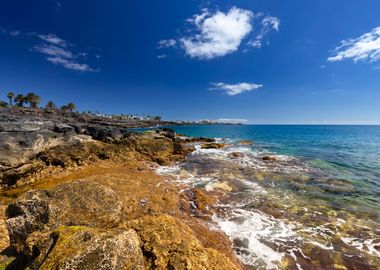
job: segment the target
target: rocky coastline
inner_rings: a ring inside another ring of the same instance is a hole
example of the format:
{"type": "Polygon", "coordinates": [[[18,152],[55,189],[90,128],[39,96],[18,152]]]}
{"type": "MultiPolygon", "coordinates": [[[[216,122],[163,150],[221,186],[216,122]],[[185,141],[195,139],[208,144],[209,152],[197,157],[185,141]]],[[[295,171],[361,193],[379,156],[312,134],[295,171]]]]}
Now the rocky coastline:
{"type": "Polygon", "coordinates": [[[182,160],[194,150],[193,142],[203,142],[205,148],[222,147],[211,139],[203,138],[192,138],[176,134],[171,129],[159,129],[142,133],[134,132],[129,128],[152,126],[153,123],[141,122],[125,123],[103,119],[86,119],[76,114],[56,115],[50,112],[31,110],[13,111],[9,109],[0,111],[0,269],[233,269],[242,269],[231,248],[230,240],[221,232],[212,227],[211,210],[215,202],[218,191],[207,193],[195,188],[180,193],[181,188],[155,173],[155,168],[160,165],[168,165],[182,160]]]}

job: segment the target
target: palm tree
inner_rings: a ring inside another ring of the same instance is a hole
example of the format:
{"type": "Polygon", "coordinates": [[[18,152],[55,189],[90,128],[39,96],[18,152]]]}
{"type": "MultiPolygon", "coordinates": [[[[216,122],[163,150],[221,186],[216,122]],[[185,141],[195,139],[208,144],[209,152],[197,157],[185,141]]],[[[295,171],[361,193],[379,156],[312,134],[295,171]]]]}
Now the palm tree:
{"type": "Polygon", "coordinates": [[[76,109],[76,105],[73,103],[71,102],[67,104],[67,109],[71,112],[72,112],[76,109]]]}
{"type": "Polygon", "coordinates": [[[67,105],[64,105],[60,107],[60,110],[65,112],[69,110],[68,109],[67,105]]]}
{"type": "Polygon", "coordinates": [[[26,99],[24,95],[20,94],[18,94],[14,99],[14,100],[17,104],[17,106],[22,107],[23,107],[25,102],[26,102],[26,99]]]}
{"type": "Polygon", "coordinates": [[[26,95],[26,102],[29,103],[31,108],[37,108],[38,104],[39,104],[41,99],[40,98],[39,96],[34,93],[31,92],[26,95]]]}
{"type": "Polygon", "coordinates": [[[9,102],[10,106],[13,106],[13,99],[15,96],[15,94],[14,93],[10,91],[9,93],[8,91],[7,97],[9,98],[9,102]]]}
{"type": "Polygon", "coordinates": [[[48,110],[55,110],[57,108],[55,104],[53,103],[55,102],[50,101],[45,105],[45,109],[48,110]]]}
{"type": "Polygon", "coordinates": [[[4,101],[0,101],[0,108],[4,108],[8,107],[8,103],[4,101]]]}

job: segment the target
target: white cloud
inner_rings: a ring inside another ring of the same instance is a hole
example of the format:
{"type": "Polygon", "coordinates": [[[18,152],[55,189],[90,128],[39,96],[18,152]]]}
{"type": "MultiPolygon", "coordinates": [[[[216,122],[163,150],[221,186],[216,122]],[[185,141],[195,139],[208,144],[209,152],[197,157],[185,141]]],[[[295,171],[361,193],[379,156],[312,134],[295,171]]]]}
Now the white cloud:
{"type": "Polygon", "coordinates": [[[223,123],[239,124],[240,123],[246,123],[249,121],[246,119],[242,119],[226,118],[222,118],[217,120],[216,121],[216,122],[223,123]]]}
{"type": "Polygon", "coordinates": [[[85,72],[89,72],[90,71],[94,72],[97,70],[92,69],[88,64],[84,64],[78,63],[73,60],[67,59],[58,56],[56,57],[48,57],[47,60],[52,63],[55,64],[60,65],[68,69],[85,72]]]}
{"type": "Polygon", "coordinates": [[[32,48],[37,52],[51,56],[68,58],[70,59],[74,58],[74,54],[69,50],[53,45],[47,44],[39,44],[41,45],[36,45],[32,48]]]}
{"type": "Polygon", "coordinates": [[[22,32],[18,30],[12,31],[8,31],[4,29],[0,28],[1,32],[9,35],[15,38],[30,38],[37,39],[41,44],[34,45],[31,50],[39,53],[45,55],[47,61],[71,70],[74,70],[84,72],[97,72],[98,70],[91,67],[86,63],[80,63],[87,59],[89,56],[93,56],[95,58],[100,58],[100,55],[87,52],[73,52],[69,47],[74,49],[75,45],[61,38],[54,34],[48,34],[44,35],[33,32],[22,32]]]}
{"type": "Polygon", "coordinates": [[[279,31],[280,21],[278,18],[270,16],[266,16],[262,21],[262,23],[266,29],[272,28],[276,30],[277,31],[279,31]]]}
{"type": "Polygon", "coordinates": [[[63,48],[55,45],[47,44],[41,44],[33,47],[34,51],[44,54],[48,56],[46,60],[54,64],[63,66],[63,67],[68,69],[73,70],[84,72],[93,72],[98,71],[91,68],[87,63],[80,63],[77,61],[79,58],[83,58],[87,57],[88,53],[81,53],[75,54],[71,51],[66,48],[63,48]]]}
{"type": "Polygon", "coordinates": [[[374,62],[380,60],[380,27],[376,27],[371,31],[355,39],[343,40],[340,46],[336,48],[331,56],[327,60],[330,62],[334,62],[341,61],[347,59],[353,59],[354,62],[367,60],[370,62],[374,62]]]}
{"type": "Polygon", "coordinates": [[[195,15],[189,22],[195,25],[197,33],[180,39],[181,45],[185,50],[187,55],[194,58],[207,59],[223,56],[238,50],[239,47],[243,39],[251,32],[252,28],[251,20],[254,14],[250,11],[233,7],[226,13],[219,11],[212,13],[209,10],[205,9],[199,14],[195,15]]]}
{"type": "Polygon", "coordinates": [[[220,90],[225,91],[226,94],[232,96],[255,90],[260,88],[264,86],[260,84],[249,83],[245,83],[229,84],[218,82],[220,83],[212,83],[213,87],[211,90],[220,90]]]}
{"type": "Polygon", "coordinates": [[[159,55],[158,54],[157,59],[163,59],[167,57],[167,55],[165,54],[160,54],[162,55],[159,55]]]}
{"type": "Polygon", "coordinates": [[[14,31],[10,31],[9,34],[14,37],[16,37],[20,36],[21,32],[18,30],[12,30],[14,31]]]}
{"type": "Polygon", "coordinates": [[[42,40],[55,45],[63,47],[67,47],[69,45],[68,42],[58,37],[54,34],[48,34],[46,35],[38,35],[38,37],[42,40]]]}
{"type": "Polygon", "coordinates": [[[263,40],[268,33],[273,30],[279,31],[280,21],[277,17],[266,16],[262,13],[258,13],[254,14],[252,11],[233,7],[226,12],[223,12],[219,10],[213,11],[209,9],[204,9],[198,14],[187,20],[191,27],[184,32],[187,33],[176,39],[169,39],[158,41],[158,49],[173,47],[183,49],[188,57],[200,59],[211,59],[224,56],[231,53],[238,51],[241,46],[246,45],[243,51],[247,51],[247,47],[260,48],[263,46],[263,40]]]}
{"type": "Polygon", "coordinates": [[[176,47],[177,41],[174,39],[168,39],[166,40],[160,40],[158,43],[158,49],[166,48],[175,47],[176,47]]]}
{"type": "Polygon", "coordinates": [[[274,30],[279,31],[280,21],[277,17],[267,16],[262,19],[261,24],[262,26],[255,38],[249,41],[248,45],[255,48],[261,48],[262,46],[263,41],[265,37],[270,31],[274,29],[274,30]]]}

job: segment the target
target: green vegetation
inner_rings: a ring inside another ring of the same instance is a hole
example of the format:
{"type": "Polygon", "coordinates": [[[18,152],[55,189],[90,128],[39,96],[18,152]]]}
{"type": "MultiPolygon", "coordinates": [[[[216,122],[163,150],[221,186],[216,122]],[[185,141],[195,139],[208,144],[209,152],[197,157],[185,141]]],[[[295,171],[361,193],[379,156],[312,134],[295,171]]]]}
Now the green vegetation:
{"type": "Polygon", "coordinates": [[[8,92],[7,96],[9,100],[9,105],[12,106],[13,106],[13,99],[15,96],[15,94],[14,93],[10,91],[11,92],[8,92]]]}
{"type": "MultiPolygon", "coordinates": [[[[14,92],[10,91],[9,91],[6,96],[8,98],[9,102],[4,101],[0,99],[0,108],[15,107],[21,108],[25,107],[26,104],[29,104],[29,108],[35,109],[39,109],[39,105],[41,102],[41,97],[33,92],[30,92],[25,95],[23,94],[15,94],[14,92]]],[[[61,109],[62,111],[73,112],[76,110],[76,105],[71,102],[66,105],[62,106],[61,109]]],[[[49,101],[49,103],[48,101],[43,109],[51,111],[59,110],[53,101],[49,101]]]]}
{"type": "MultiPolygon", "coordinates": [[[[74,113],[77,109],[76,104],[70,102],[67,104],[59,107],[52,101],[48,101],[45,106],[39,107],[41,101],[41,97],[33,92],[30,92],[26,94],[15,93],[10,90],[6,95],[8,102],[0,99],[0,108],[7,108],[11,107],[16,108],[24,108],[26,104],[30,109],[42,109],[51,112],[58,111],[56,112],[74,113]]],[[[95,112],[87,111],[88,112],[83,112],[83,114],[114,119],[123,120],[131,120],[150,121],[161,122],[162,118],[159,116],[149,115],[145,115],[141,116],[133,114],[102,114],[96,110],[95,112]]]]}
{"type": "Polygon", "coordinates": [[[51,111],[56,110],[57,108],[57,107],[53,101],[49,101],[45,106],[45,109],[51,111]]]}

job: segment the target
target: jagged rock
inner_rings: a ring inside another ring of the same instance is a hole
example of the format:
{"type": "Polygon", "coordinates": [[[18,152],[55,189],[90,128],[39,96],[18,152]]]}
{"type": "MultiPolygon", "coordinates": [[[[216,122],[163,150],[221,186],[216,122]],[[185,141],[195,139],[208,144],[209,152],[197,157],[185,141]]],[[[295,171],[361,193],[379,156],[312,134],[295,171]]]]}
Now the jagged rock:
{"type": "Polygon", "coordinates": [[[60,227],[51,234],[47,244],[41,243],[40,239],[36,239],[35,244],[40,241],[38,257],[29,265],[29,269],[49,270],[51,269],[70,270],[94,269],[98,270],[143,269],[143,258],[139,243],[139,239],[135,231],[131,230],[113,229],[98,229],[79,226],[72,226],[70,227],[60,227]]]}
{"type": "Polygon", "coordinates": [[[33,190],[28,192],[13,203],[8,206],[6,213],[8,218],[6,222],[11,243],[16,249],[21,250],[25,249],[26,243],[29,237],[36,233],[49,233],[60,226],[68,226],[79,225],[92,227],[107,228],[117,227],[122,222],[122,205],[117,196],[111,189],[92,181],[81,180],[77,180],[72,182],[64,183],[50,190],[33,190]]]}
{"type": "Polygon", "coordinates": [[[156,129],[156,133],[160,134],[166,137],[173,139],[175,139],[176,135],[175,131],[173,129],[167,128],[162,128],[160,129],[156,129]]]}
{"type": "Polygon", "coordinates": [[[121,132],[119,128],[107,127],[92,125],[88,126],[84,128],[86,129],[85,134],[89,135],[94,139],[105,142],[110,139],[117,141],[123,138],[123,134],[121,132]]]}
{"type": "Polygon", "coordinates": [[[225,147],[226,145],[222,143],[217,143],[213,142],[215,143],[206,143],[201,145],[201,148],[204,149],[219,149],[225,147]]]}
{"type": "Polygon", "coordinates": [[[135,229],[141,240],[143,252],[146,263],[146,269],[192,269],[196,270],[221,269],[228,269],[230,270],[239,269],[228,257],[212,248],[205,248],[195,236],[190,227],[181,221],[170,216],[164,215],[158,216],[147,216],[131,222],[131,227],[135,229]]]}
{"type": "Polygon", "coordinates": [[[74,133],[75,131],[75,127],[69,125],[63,124],[58,124],[54,126],[54,132],[61,133],[66,133],[70,132],[74,133]]]}

